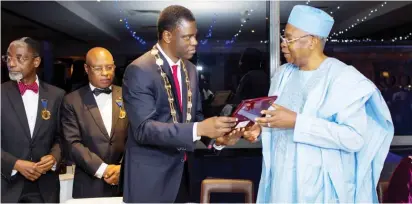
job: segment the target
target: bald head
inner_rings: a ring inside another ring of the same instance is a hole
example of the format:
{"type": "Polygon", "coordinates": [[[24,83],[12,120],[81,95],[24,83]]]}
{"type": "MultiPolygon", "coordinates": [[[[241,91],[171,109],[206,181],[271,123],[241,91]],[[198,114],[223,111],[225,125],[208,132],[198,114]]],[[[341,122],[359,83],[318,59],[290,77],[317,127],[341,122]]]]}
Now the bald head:
{"type": "Polygon", "coordinates": [[[110,52],[106,49],[101,47],[95,47],[88,51],[86,57],[85,71],[88,75],[89,81],[92,85],[98,88],[105,88],[111,85],[113,80],[115,67],[113,57],[110,52]]]}
{"type": "Polygon", "coordinates": [[[96,47],[89,50],[86,55],[86,64],[92,65],[99,62],[100,61],[112,61],[113,64],[113,57],[110,52],[106,49],[101,47],[96,47]]]}

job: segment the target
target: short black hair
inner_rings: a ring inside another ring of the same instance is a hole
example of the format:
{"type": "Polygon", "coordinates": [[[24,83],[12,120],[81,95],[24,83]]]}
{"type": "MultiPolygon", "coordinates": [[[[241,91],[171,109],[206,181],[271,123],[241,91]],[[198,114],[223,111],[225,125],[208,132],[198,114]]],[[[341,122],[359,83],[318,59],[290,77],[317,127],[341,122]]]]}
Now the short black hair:
{"type": "Polygon", "coordinates": [[[32,38],[28,37],[23,37],[13,41],[10,45],[15,44],[25,44],[30,48],[33,53],[34,57],[41,57],[41,44],[37,41],[32,38]]]}
{"type": "Polygon", "coordinates": [[[179,23],[183,20],[191,21],[195,21],[195,19],[193,13],[188,9],[182,6],[176,5],[171,5],[173,6],[169,6],[163,10],[160,14],[157,24],[158,34],[158,39],[161,40],[162,38],[162,33],[167,30],[167,31],[171,31],[177,27],[178,23],[179,23]]]}

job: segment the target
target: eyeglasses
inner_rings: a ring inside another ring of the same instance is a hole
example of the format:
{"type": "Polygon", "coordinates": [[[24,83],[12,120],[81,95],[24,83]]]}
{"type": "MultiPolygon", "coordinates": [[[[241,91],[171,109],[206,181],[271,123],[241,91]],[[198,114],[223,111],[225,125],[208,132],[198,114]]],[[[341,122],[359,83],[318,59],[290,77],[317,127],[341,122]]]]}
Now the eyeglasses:
{"type": "Polygon", "coordinates": [[[280,37],[282,41],[286,42],[286,43],[288,46],[291,45],[296,41],[305,37],[312,36],[311,34],[309,34],[296,38],[290,40],[288,39],[283,35],[283,36],[281,35],[280,37]]]}
{"type": "Polygon", "coordinates": [[[2,56],[1,57],[2,61],[6,63],[10,63],[12,59],[12,58],[16,58],[18,63],[21,64],[22,64],[26,61],[33,58],[33,59],[38,57],[39,56],[25,57],[21,55],[19,55],[12,57],[14,56],[4,55],[2,56]]]}
{"type": "Polygon", "coordinates": [[[101,74],[103,71],[104,70],[107,72],[113,72],[116,67],[114,64],[109,65],[95,66],[94,66],[89,65],[85,64],[90,67],[94,73],[99,74],[101,74]]]}

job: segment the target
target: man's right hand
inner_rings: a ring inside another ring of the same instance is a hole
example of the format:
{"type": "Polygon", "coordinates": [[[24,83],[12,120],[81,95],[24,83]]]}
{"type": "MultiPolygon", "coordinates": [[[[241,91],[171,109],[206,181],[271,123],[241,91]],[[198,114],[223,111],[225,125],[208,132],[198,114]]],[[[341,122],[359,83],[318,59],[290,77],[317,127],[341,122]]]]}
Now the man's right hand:
{"type": "Polygon", "coordinates": [[[42,169],[39,168],[34,162],[22,160],[17,160],[15,164],[14,169],[18,171],[21,174],[27,179],[31,181],[34,181],[38,179],[42,174],[42,169]]]}
{"type": "Polygon", "coordinates": [[[197,131],[197,135],[202,136],[206,136],[210,138],[217,138],[222,136],[229,132],[233,129],[236,124],[237,118],[231,117],[217,117],[215,116],[198,123],[197,131]]]}

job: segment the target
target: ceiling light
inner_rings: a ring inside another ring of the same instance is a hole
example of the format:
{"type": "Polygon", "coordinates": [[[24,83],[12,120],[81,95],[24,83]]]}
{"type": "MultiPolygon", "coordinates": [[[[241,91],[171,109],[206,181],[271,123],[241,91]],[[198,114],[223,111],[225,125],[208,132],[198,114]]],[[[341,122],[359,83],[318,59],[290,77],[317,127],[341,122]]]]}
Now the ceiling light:
{"type": "Polygon", "coordinates": [[[250,31],[253,33],[256,31],[252,30],[250,31]]]}

